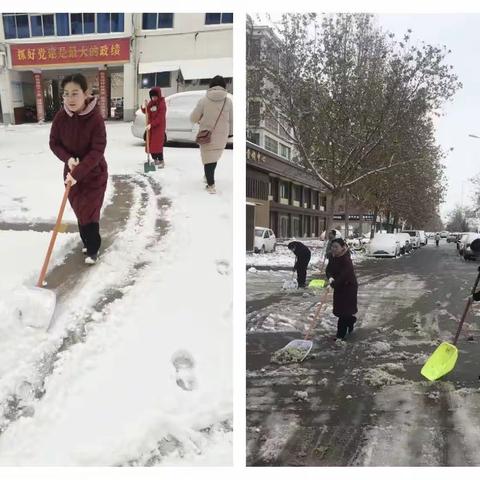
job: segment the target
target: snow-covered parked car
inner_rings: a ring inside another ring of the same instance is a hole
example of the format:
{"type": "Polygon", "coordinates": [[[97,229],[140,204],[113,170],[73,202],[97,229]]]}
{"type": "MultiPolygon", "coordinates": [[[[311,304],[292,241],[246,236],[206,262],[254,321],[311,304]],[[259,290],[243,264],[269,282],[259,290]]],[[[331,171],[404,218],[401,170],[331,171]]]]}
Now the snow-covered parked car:
{"type": "Polygon", "coordinates": [[[400,242],[396,234],[390,233],[380,233],[375,235],[375,236],[366,247],[367,256],[382,257],[397,257],[400,253],[400,242]]]}
{"type": "Polygon", "coordinates": [[[276,237],[273,231],[270,229],[262,227],[255,227],[254,252],[259,253],[274,252],[276,248],[276,237]]]}
{"type": "Polygon", "coordinates": [[[406,233],[410,235],[411,238],[410,241],[411,244],[414,249],[419,248],[421,245],[420,232],[417,230],[405,230],[401,233],[406,233]]]}
{"type": "Polygon", "coordinates": [[[413,248],[411,244],[410,239],[411,238],[409,234],[404,232],[400,232],[396,234],[396,235],[400,243],[400,253],[402,254],[409,253],[412,249],[413,248]]]}
{"type": "Polygon", "coordinates": [[[460,240],[460,244],[459,251],[460,255],[462,255],[465,260],[474,259],[478,259],[480,256],[477,252],[472,251],[471,247],[471,243],[476,239],[480,238],[480,233],[469,232],[464,234],[460,240]]]}
{"type": "MultiPolygon", "coordinates": [[[[195,144],[196,136],[198,132],[198,124],[192,124],[190,120],[190,115],[200,99],[205,96],[206,90],[199,90],[176,93],[165,98],[167,108],[166,119],[166,123],[165,142],[171,142],[188,143],[195,144]]],[[[145,115],[140,108],[136,111],[134,120],[131,129],[134,136],[143,140],[145,129],[145,115]]],[[[234,138],[228,138],[228,144],[232,144],[234,138]]],[[[232,98],[230,94],[227,95],[232,98]]]]}

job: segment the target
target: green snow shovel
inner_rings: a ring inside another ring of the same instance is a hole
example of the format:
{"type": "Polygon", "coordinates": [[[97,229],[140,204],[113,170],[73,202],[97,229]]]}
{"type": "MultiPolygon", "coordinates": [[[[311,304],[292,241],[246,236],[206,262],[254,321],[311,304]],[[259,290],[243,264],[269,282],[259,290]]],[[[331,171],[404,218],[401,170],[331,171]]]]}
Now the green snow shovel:
{"type": "MultiPolygon", "coordinates": [[[[152,171],[156,171],[155,163],[151,160],[149,143],[150,137],[150,130],[146,128],[146,144],[147,160],[144,164],[144,173],[147,173],[152,171]]],[[[148,126],[148,111],[146,108],[146,126],[148,126]]]]}
{"type": "Polygon", "coordinates": [[[442,377],[451,371],[455,366],[458,356],[458,350],[456,346],[464,321],[473,302],[473,296],[480,280],[480,267],[478,268],[479,272],[464,310],[463,314],[459,323],[453,343],[443,342],[433,353],[429,358],[421,370],[421,374],[429,380],[434,381],[442,377]]]}
{"type": "MultiPolygon", "coordinates": [[[[317,288],[321,289],[325,287],[327,285],[327,281],[324,279],[312,279],[309,283],[308,287],[311,288],[317,288]]],[[[321,268],[319,274],[323,274],[326,256],[324,251],[324,256],[321,268]]]]}
{"type": "Polygon", "coordinates": [[[53,316],[56,304],[56,296],[54,292],[44,288],[44,281],[53,249],[58,233],[61,229],[61,223],[71,185],[67,183],[63,196],[61,205],[42,267],[37,283],[35,287],[23,287],[24,291],[20,290],[15,294],[16,300],[19,305],[16,310],[19,318],[23,324],[31,327],[47,329],[53,316]]]}
{"type": "Polygon", "coordinates": [[[308,356],[313,346],[313,341],[309,339],[311,336],[312,332],[318,321],[322,307],[326,302],[330,289],[327,288],[319,303],[318,307],[311,322],[308,330],[303,340],[301,339],[292,340],[287,345],[273,353],[271,357],[271,362],[281,364],[301,362],[308,356]]]}

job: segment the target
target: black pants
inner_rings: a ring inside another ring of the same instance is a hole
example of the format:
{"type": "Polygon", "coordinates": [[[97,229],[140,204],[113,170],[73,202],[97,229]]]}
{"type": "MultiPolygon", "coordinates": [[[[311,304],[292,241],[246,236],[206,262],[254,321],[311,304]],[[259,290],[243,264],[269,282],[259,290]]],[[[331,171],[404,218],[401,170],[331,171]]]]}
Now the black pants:
{"type": "Polygon", "coordinates": [[[297,279],[298,287],[304,287],[306,286],[306,282],[307,268],[311,257],[310,255],[306,258],[299,259],[298,258],[296,267],[297,275],[297,279]]]}
{"type": "Polygon", "coordinates": [[[214,175],[215,170],[217,165],[217,162],[214,163],[204,164],[204,170],[207,181],[208,186],[211,186],[215,184],[214,175]]]}
{"type": "Polygon", "coordinates": [[[161,153],[151,153],[151,155],[154,160],[161,161],[163,162],[164,160],[163,156],[163,152],[161,153]]]}
{"type": "Polygon", "coordinates": [[[355,316],[351,315],[346,315],[348,316],[341,316],[338,318],[337,331],[336,337],[342,339],[346,336],[347,332],[351,332],[353,330],[354,324],[357,320],[355,316]]]}
{"type": "Polygon", "coordinates": [[[82,241],[84,245],[87,249],[87,256],[97,255],[101,244],[101,237],[99,231],[99,223],[91,223],[81,226],[83,225],[78,224],[80,234],[82,241]]]}

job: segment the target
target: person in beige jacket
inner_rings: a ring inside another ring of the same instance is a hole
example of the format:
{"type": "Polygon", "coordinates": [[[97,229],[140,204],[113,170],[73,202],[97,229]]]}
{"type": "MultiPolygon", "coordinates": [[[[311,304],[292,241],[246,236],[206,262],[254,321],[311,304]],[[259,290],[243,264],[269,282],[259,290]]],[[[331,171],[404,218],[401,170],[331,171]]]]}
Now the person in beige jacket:
{"type": "Polygon", "coordinates": [[[207,183],[206,188],[209,193],[216,193],[214,175],[218,160],[222,155],[228,140],[233,134],[233,104],[231,99],[227,95],[225,78],[218,75],[211,79],[206,95],[200,99],[190,116],[191,123],[199,123],[199,131],[206,130],[211,131],[211,139],[210,143],[200,145],[201,158],[204,165],[205,178],[207,183]]]}

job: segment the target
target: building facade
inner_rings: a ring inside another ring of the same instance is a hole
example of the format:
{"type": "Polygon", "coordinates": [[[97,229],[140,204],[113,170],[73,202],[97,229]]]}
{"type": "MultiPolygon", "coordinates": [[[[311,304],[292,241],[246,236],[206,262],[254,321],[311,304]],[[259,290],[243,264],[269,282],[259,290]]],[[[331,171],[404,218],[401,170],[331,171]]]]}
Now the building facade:
{"type": "Polygon", "coordinates": [[[216,74],[225,75],[231,89],[233,68],[232,53],[233,14],[228,13],[23,13],[4,13],[0,25],[0,120],[8,124],[51,120],[61,105],[60,81],[66,74],[78,72],[86,76],[92,93],[98,95],[104,117],[131,121],[137,108],[148,96],[149,89],[155,85],[162,87],[165,95],[191,89],[206,89],[210,78],[216,74]]]}
{"type": "Polygon", "coordinates": [[[303,168],[250,142],[247,142],[246,159],[247,230],[247,249],[252,240],[253,231],[252,226],[266,227],[272,229],[278,238],[292,238],[319,237],[326,227],[327,196],[319,181],[303,168]]]}

